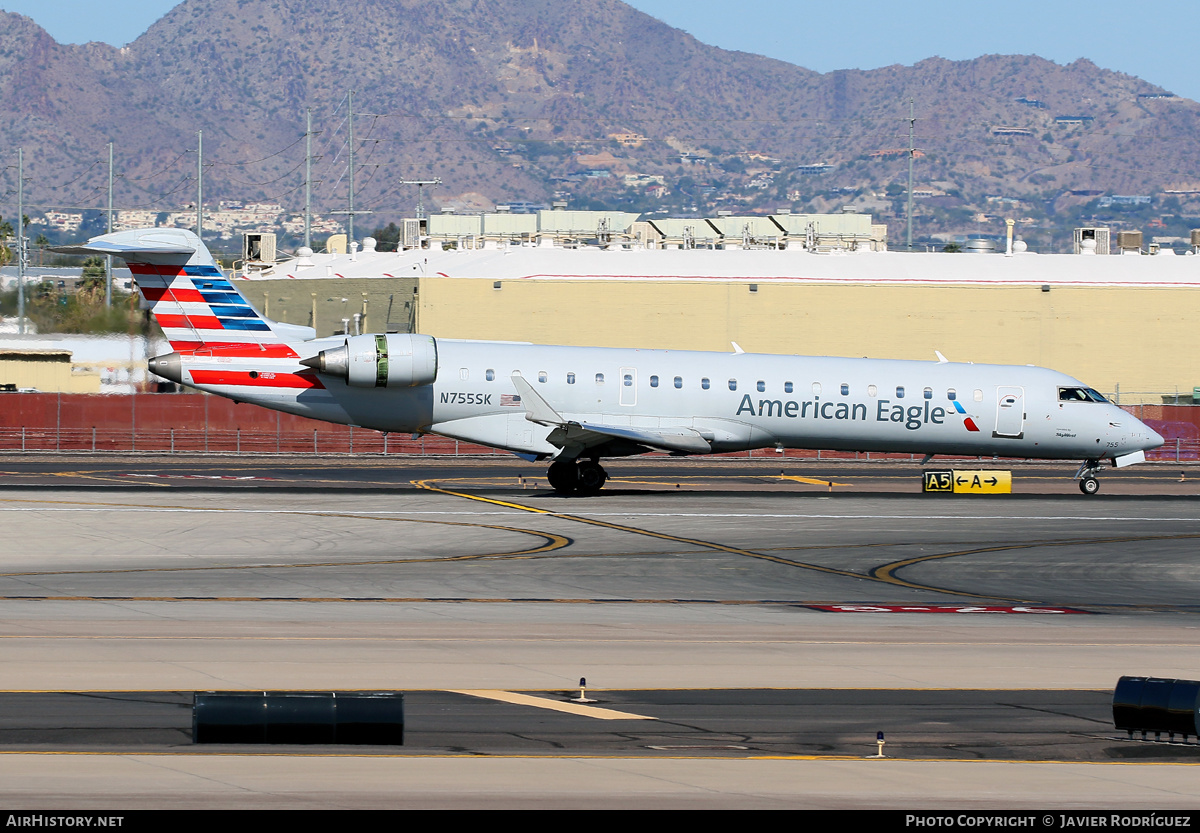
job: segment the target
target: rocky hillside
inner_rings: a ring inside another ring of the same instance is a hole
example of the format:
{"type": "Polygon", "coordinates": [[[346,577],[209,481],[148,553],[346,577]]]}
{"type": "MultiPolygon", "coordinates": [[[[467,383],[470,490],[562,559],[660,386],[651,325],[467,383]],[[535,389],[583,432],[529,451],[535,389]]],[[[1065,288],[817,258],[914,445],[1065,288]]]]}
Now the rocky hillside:
{"type": "Polygon", "coordinates": [[[345,198],[346,90],[355,89],[359,205],[389,216],[410,212],[414,194],[395,180],[440,176],[437,202],[470,204],[565,197],[574,202],[705,210],[834,204],[837,193],[880,191],[905,178],[909,98],[916,103],[919,183],[928,190],[970,202],[992,194],[1042,201],[1066,190],[1148,194],[1200,180],[1200,106],[1188,100],[1149,97],[1167,91],[1081,60],[1064,67],[1032,56],[987,56],[961,63],[932,58],[912,66],[820,74],[776,60],[712,47],[614,0],[185,0],[126,48],[59,45],[28,18],[0,13],[0,147],[27,149],[30,202],[47,207],[102,204],[105,144],[114,141],[120,172],[118,204],[165,210],[185,206],[194,196],[195,132],[205,130],[205,199],[269,199],[298,207],[302,199],[304,111],[311,107],[318,136],[318,203],[324,211],[342,207],[345,198]],[[1062,116],[1087,116],[1081,123],[1063,124],[1062,116]]]}

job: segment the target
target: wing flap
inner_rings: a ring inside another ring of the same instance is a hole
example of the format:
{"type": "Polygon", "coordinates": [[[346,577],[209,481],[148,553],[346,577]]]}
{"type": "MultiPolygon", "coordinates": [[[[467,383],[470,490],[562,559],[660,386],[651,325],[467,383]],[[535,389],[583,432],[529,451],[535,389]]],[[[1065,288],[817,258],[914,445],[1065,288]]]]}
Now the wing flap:
{"type": "Polygon", "coordinates": [[[689,428],[665,428],[653,429],[624,426],[613,426],[588,422],[583,422],[578,425],[585,430],[605,437],[628,440],[662,450],[698,454],[708,453],[712,450],[709,442],[704,439],[699,432],[689,428]]]}

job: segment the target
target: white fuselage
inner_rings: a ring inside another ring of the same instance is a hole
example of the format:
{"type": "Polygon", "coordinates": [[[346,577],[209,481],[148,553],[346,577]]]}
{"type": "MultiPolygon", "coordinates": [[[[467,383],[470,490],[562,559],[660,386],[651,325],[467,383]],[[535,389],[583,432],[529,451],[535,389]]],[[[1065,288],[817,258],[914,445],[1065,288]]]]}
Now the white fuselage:
{"type": "MultiPolygon", "coordinates": [[[[561,449],[547,440],[553,428],[528,419],[511,376],[518,374],[565,420],[650,431],[690,428],[706,439],[714,453],[769,447],[982,455],[1029,458],[1094,459],[1115,458],[1160,445],[1163,439],[1133,416],[1104,401],[1063,398],[1086,387],[1070,376],[1038,367],[776,355],[553,346],[437,339],[437,372],[433,384],[410,387],[352,387],[343,379],[320,374],[322,386],[298,392],[277,386],[196,384],[187,374],[181,381],[222,395],[310,417],[387,431],[433,433],[540,457],[554,457],[561,449]]],[[[181,368],[253,369],[263,375],[304,372],[295,359],[220,359],[187,355],[181,368]]],[[[297,344],[303,359],[342,342],[335,337],[297,344]]],[[[607,456],[638,452],[638,448],[619,442],[597,453],[607,456]]]]}
{"type": "Polygon", "coordinates": [[[606,477],[595,460],[659,449],[681,454],[725,452],[765,447],[882,451],[1085,460],[1081,486],[1089,495],[1097,489],[1093,472],[1104,458],[1121,465],[1144,459],[1143,451],[1163,444],[1158,434],[1070,376],[1037,367],[754,354],[575,347],[453,340],[410,334],[366,334],[315,339],[310,328],[271,321],[248,304],[194,233],[179,229],[136,229],[100,236],[63,252],[123,256],[135,276],[143,304],[152,310],[175,352],[149,361],[155,374],[219,395],[309,417],[390,432],[434,433],[554,461],[549,473],[555,489],[595,491],[606,477]]]}

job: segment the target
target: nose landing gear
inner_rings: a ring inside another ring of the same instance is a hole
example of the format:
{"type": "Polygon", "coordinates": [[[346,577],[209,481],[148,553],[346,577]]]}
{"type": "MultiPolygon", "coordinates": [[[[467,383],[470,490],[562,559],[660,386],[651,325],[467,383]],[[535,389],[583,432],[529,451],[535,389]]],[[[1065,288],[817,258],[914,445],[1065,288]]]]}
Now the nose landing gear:
{"type": "Polygon", "coordinates": [[[1099,460],[1089,459],[1082,464],[1076,474],[1074,479],[1078,480],[1080,489],[1082,493],[1089,496],[1094,495],[1099,491],[1099,482],[1096,476],[1102,467],[1099,460]]]}
{"type": "Polygon", "coordinates": [[[608,478],[607,471],[595,460],[579,461],[571,460],[552,463],[548,471],[547,476],[550,486],[561,494],[595,494],[603,487],[608,478]]]}

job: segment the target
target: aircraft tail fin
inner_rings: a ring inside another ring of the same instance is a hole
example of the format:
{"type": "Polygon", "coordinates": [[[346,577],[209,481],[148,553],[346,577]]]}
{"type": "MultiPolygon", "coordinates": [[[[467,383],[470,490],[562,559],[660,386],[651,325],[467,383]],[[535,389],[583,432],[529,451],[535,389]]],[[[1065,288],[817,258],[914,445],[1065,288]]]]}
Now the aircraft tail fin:
{"type": "Polygon", "coordinates": [[[253,308],[225,276],[204,244],[193,232],[182,229],[137,229],[94,237],[85,244],[57,247],[55,251],[71,254],[113,255],[124,259],[133,273],[144,308],[150,309],[175,351],[183,355],[214,352],[225,354],[253,351],[255,355],[267,354],[279,357],[295,357],[298,353],[289,345],[315,336],[311,329],[271,321],[253,308]]]}

